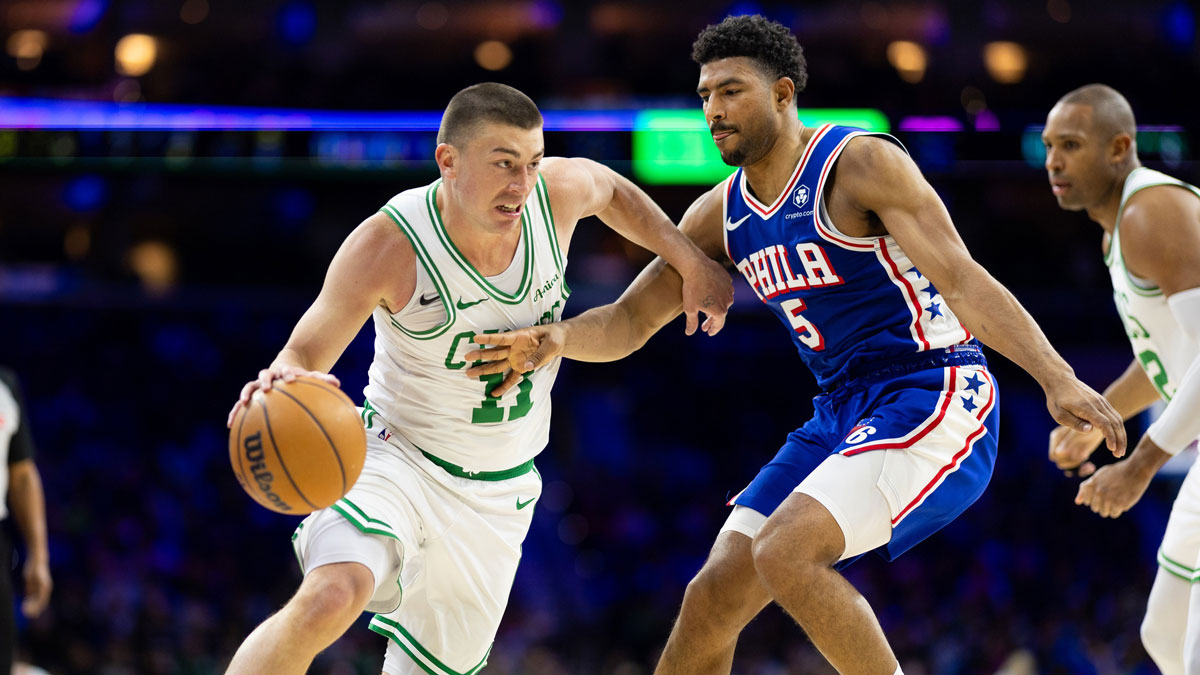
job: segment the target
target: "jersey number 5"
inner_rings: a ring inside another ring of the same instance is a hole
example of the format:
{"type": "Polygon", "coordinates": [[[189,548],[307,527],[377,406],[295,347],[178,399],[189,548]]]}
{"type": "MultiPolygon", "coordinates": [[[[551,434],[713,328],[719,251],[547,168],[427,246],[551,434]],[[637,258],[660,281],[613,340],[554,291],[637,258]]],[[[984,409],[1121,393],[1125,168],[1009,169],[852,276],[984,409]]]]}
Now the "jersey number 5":
{"type": "Polygon", "coordinates": [[[815,325],[801,314],[806,308],[805,303],[798,297],[781,301],[780,306],[786,314],[793,328],[798,335],[800,341],[814,351],[822,351],[825,346],[823,337],[815,325]]]}

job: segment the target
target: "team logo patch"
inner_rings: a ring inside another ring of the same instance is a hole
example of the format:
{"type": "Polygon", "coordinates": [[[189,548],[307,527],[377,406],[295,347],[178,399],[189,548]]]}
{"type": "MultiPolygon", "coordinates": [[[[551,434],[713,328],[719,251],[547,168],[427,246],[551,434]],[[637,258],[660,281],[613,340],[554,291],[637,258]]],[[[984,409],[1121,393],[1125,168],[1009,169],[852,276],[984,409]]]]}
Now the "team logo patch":
{"type": "Polygon", "coordinates": [[[807,202],[809,198],[810,192],[807,185],[801,185],[796,190],[793,197],[793,202],[796,207],[803,207],[807,202]]]}
{"type": "Polygon", "coordinates": [[[869,437],[877,433],[877,429],[869,423],[874,420],[869,418],[861,421],[858,425],[851,429],[844,441],[845,445],[856,445],[868,440],[869,437]]]}

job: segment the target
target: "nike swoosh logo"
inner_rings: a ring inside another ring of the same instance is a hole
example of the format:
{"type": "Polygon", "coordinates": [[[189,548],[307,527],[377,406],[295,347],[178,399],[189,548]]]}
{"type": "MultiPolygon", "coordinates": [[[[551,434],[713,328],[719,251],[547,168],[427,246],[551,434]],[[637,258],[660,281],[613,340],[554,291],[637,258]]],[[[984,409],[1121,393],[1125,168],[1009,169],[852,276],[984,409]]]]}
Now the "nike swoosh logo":
{"type": "Polygon", "coordinates": [[[431,304],[439,300],[439,296],[435,294],[431,297],[427,297],[423,294],[419,299],[419,304],[423,306],[431,304]]]}
{"type": "Polygon", "coordinates": [[[733,231],[736,229],[745,221],[750,217],[750,213],[735,222],[731,221],[727,216],[725,225],[727,231],[733,231]]]}
{"type": "Polygon", "coordinates": [[[488,300],[489,298],[485,297],[483,299],[471,302],[465,302],[460,298],[456,305],[458,310],[464,310],[488,300]]]}
{"type": "Polygon", "coordinates": [[[519,496],[516,501],[516,506],[517,510],[521,510],[527,506],[535,500],[535,498],[531,498],[524,502],[521,501],[519,496]]]}

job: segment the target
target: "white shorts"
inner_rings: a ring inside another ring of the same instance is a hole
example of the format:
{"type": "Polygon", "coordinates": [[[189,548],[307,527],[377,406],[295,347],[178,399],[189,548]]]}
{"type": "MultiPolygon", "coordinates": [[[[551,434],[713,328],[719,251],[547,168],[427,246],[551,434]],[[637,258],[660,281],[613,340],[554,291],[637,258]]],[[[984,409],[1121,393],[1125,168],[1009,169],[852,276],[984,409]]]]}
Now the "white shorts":
{"type": "Polygon", "coordinates": [[[369,628],[390,638],[383,667],[386,675],[455,675],[476,671],[486,660],[505,608],[542,482],[535,469],[503,480],[481,480],[454,476],[376,422],[367,435],[367,458],[360,478],[346,496],[331,507],[311,514],[298,528],[292,540],[303,572],[334,562],[360,562],[373,571],[376,590],[366,610],[376,613],[369,628]]]}
{"type": "MultiPolygon", "coordinates": [[[[843,532],[846,547],[839,560],[852,558],[885,544],[891,539],[893,510],[878,484],[884,479],[885,457],[888,452],[904,452],[883,450],[850,456],[832,455],[820,465],[793,490],[813,497],[829,511],[843,532]]],[[[720,531],[739,531],[752,539],[767,520],[767,516],[745,506],[735,505],[720,531]]]]}
{"type": "Polygon", "coordinates": [[[1174,502],[1158,554],[1158,563],[1165,570],[1190,582],[1200,581],[1200,467],[1200,461],[1196,461],[1189,470],[1174,502]]]}

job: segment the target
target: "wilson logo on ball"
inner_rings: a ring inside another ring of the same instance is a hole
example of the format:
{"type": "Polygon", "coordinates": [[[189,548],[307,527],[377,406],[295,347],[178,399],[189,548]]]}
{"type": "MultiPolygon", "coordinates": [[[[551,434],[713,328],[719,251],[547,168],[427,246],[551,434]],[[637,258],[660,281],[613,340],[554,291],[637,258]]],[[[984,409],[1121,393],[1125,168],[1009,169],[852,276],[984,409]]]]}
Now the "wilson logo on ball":
{"type": "Polygon", "coordinates": [[[287,505],[280,496],[272,490],[273,475],[266,467],[264,461],[264,451],[260,431],[245,438],[243,445],[246,459],[249,463],[249,468],[256,484],[265,497],[269,500],[281,511],[292,511],[291,506],[287,505]]]}

